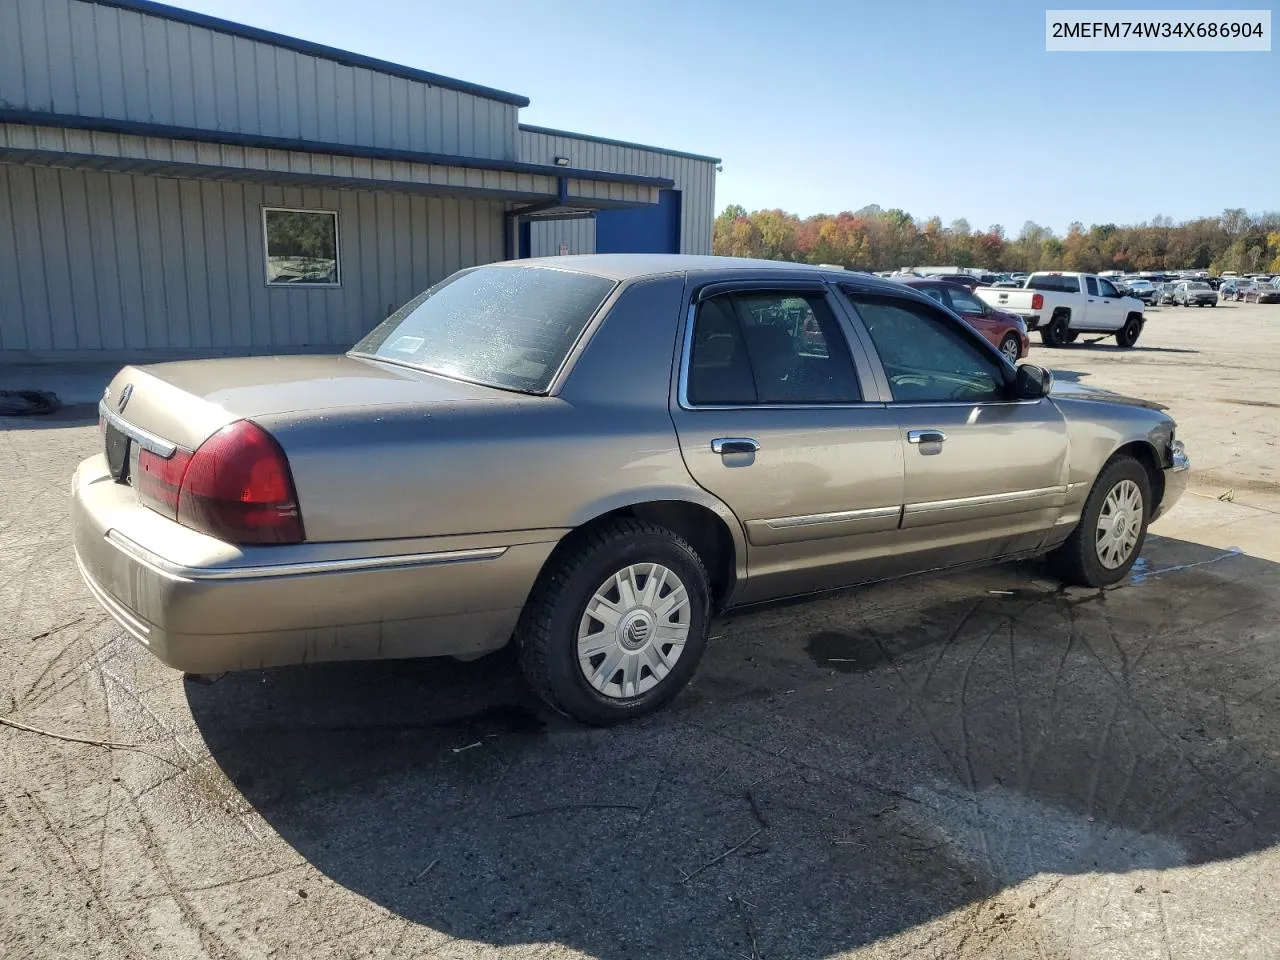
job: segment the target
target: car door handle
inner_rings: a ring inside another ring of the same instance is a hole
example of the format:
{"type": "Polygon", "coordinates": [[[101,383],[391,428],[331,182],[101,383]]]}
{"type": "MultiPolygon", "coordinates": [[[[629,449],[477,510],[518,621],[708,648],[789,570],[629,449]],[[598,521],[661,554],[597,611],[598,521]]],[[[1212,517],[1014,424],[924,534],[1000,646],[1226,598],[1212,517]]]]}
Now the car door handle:
{"type": "Polygon", "coordinates": [[[934,429],[929,429],[925,430],[910,430],[907,435],[908,442],[912,444],[931,443],[940,443],[945,442],[946,436],[944,432],[934,429]]]}
{"type": "Polygon", "coordinates": [[[711,440],[711,448],[713,453],[721,455],[742,454],[750,454],[758,452],[760,448],[759,442],[751,438],[719,438],[711,440]]]}
{"type": "Polygon", "coordinates": [[[1091,298],[1089,298],[1087,302],[1091,303],[1095,302],[1095,300],[1091,298]]]}

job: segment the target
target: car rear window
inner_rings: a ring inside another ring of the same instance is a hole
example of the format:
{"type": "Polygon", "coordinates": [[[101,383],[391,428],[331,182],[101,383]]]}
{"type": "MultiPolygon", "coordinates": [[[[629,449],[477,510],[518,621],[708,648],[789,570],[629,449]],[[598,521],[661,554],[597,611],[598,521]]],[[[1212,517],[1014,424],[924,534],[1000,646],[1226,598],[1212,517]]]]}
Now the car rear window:
{"type": "Polygon", "coordinates": [[[1042,291],[1080,293],[1079,281],[1077,277],[1057,274],[1035,274],[1030,277],[1026,284],[1026,288],[1042,291]]]}
{"type": "Polygon", "coordinates": [[[614,280],[547,267],[503,267],[489,266],[456,274],[406,303],[360,341],[350,352],[354,355],[377,358],[448,377],[528,393],[545,393],[592,317],[615,286],[614,280]]]}

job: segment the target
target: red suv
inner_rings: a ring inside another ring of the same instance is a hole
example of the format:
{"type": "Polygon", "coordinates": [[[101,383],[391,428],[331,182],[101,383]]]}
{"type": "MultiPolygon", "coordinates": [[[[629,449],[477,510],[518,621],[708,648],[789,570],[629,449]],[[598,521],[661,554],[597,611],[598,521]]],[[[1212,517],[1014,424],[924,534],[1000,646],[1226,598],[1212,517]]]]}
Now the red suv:
{"type": "Polygon", "coordinates": [[[957,313],[985,338],[994,345],[1012,364],[1027,356],[1029,351],[1029,342],[1024,321],[1016,315],[997,310],[981,300],[964,285],[944,280],[910,279],[901,282],[918,290],[957,313]]]}

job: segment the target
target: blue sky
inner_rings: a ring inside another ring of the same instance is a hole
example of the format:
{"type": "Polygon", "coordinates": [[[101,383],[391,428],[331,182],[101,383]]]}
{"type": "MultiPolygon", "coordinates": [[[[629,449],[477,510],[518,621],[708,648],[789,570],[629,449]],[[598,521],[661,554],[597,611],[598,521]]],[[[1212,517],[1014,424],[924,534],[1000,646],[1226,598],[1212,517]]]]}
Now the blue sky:
{"type": "Polygon", "coordinates": [[[717,210],[729,203],[786,209],[804,215],[877,205],[903,208],[917,217],[967,218],[976,229],[999,223],[1014,235],[1029,218],[1062,231],[1070,221],[1134,223],[1162,214],[1180,220],[1240,205],[1254,212],[1280,209],[1280,43],[1269,53],[1045,53],[1043,6],[985,1],[924,3],[727,0],[571,0],[537,3],[509,0],[177,0],[179,6],[522,94],[532,99],[521,121],[720,156],[725,164],[717,185],[717,210]]]}

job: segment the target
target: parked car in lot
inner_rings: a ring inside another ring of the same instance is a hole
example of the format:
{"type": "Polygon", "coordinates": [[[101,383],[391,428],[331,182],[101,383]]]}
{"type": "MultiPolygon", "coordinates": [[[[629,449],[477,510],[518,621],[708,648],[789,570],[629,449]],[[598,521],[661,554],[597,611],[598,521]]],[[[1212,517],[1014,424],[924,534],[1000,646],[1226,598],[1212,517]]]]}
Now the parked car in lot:
{"type": "Polygon", "coordinates": [[[1173,296],[1176,283],[1166,281],[1158,284],[1158,305],[1172,305],[1174,302],[1173,296]]]}
{"type": "Polygon", "coordinates": [[[1158,298],[1158,290],[1155,284],[1148,280],[1139,279],[1126,282],[1122,291],[1124,295],[1142,300],[1146,305],[1156,305],[1158,298]]]}
{"type": "Polygon", "coordinates": [[[1194,280],[1190,281],[1183,280],[1174,285],[1173,304],[1188,307],[1193,306],[1202,307],[1207,306],[1216,307],[1218,300],[1218,295],[1209,284],[1203,281],[1194,280]]]}
{"type": "Polygon", "coordinates": [[[1244,287],[1249,285],[1248,281],[1244,281],[1236,278],[1227,278],[1220,285],[1217,292],[1219,298],[1225,301],[1242,299],[1244,287]]]}
{"type": "Polygon", "coordinates": [[[1280,288],[1269,283],[1255,283],[1245,288],[1243,296],[1244,302],[1265,303],[1273,303],[1280,302],[1280,288]]]}
{"type": "Polygon", "coordinates": [[[1030,330],[1038,330],[1045,346],[1060,347],[1072,342],[1083,332],[1114,334],[1119,345],[1128,348],[1136,343],[1144,324],[1144,304],[1140,299],[1123,296],[1108,279],[1089,274],[1058,272],[1038,272],[1030,275],[1023,289],[978,288],[975,293],[979,298],[998,309],[1021,316],[1030,330]]]}
{"type": "Polygon", "coordinates": [[[983,285],[982,281],[978,276],[966,274],[928,274],[924,279],[940,282],[945,282],[964,287],[966,289],[971,291],[976,288],[983,285]]]}
{"type": "Polygon", "coordinates": [[[478,655],[514,641],[529,684],[553,707],[589,723],[610,723],[646,714],[668,702],[688,681],[704,650],[711,615],[729,607],[944,567],[1047,553],[1065,581],[1098,587],[1123,580],[1142,548],[1148,523],[1169,509],[1186,487],[1188,462],[1171,418],[1157,405],[1066,383],[1033,364],[1011,365],[976,331],[920,291],[862,274],[771,262],[686,256],[604,255],[514,261],[462,270],[403,305],[345,355],[205,360],[124,367],[99,402],[104,450],[80,464],[71,483],[75,556],[90,591],[123,628],[166,664],[196,673],[345,659],[478,655]]]}
{"type": "Polygon", "coordinates": [[[1029,350],[1029,343],[1026,326],[1022,318],[1014,314],[997,310],[978,298],[961,285],[939,280],[905,280],[907,285],[921,292],[957,313],[986,339],[996,347],[1006,359],[1013,363],[1026,356],[1029,350]]]}

